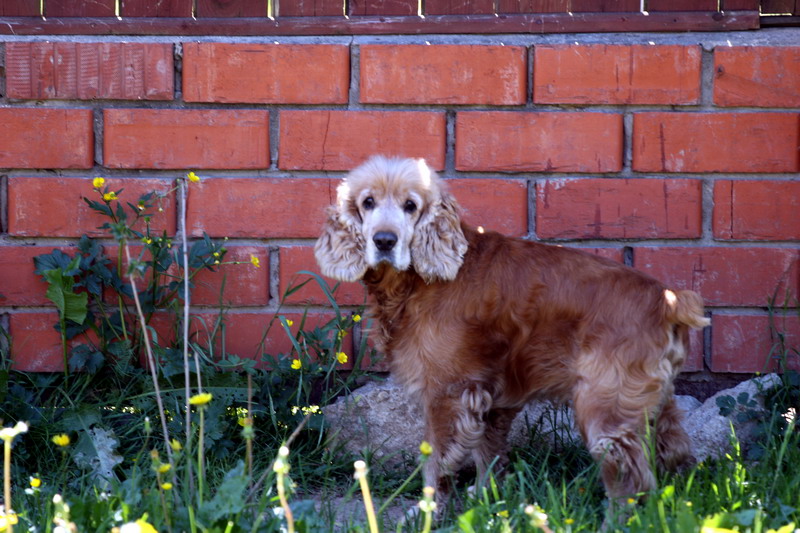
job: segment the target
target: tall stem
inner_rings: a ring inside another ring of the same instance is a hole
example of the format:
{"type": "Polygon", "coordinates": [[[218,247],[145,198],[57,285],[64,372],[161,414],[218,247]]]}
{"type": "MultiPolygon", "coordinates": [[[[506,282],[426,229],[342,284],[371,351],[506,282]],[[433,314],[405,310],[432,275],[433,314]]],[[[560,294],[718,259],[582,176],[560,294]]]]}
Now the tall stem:
{"type": "Polygon", "coordinates": [[[9,533],[13,533],[13,526],[11,522],[11,513],[12,509],[11,502],[11,475],[10,471],[11,461],[11,439],[4,439],[4,491],[5,513],[7,517],[7,523],[8,525],[7,529],[9,533]]]}
{"type": "MultiPolygon", "coordinates": [[[[192,434],[190,401],[191,393],[190,377],[191,371],[188,354],[189,334],[189,312],[190,304],[188,254],[186,223],[186,205],[188,196],[185,180],[179,180],[178,184],[180,195],[178,228],[182,242],[183,290],[184,307],[183,312],[183,354],[185,401],[185,428],[187,449],[190,449],[192,434]]],[[[191,467],[188,470],[190,492],[193,491],[194,482],[191,467]]]]}
{"type": "MultiPolygon", "coordinates": [[[[148,360],[148,364],[153,382],[156,401],[159,413],[169,463],[174,472],[174,466],[165,412],[158,382],[156,362],[153,354],[145,319],[141,306],[134,276],[130,274],[129,279],[131,286],[138,317],[140,322],[143,340],[148,360]]],[[[129,248],[127,242],[123,240],[120,245],[124,247],[129,268],[132,263],[129,248]]]]}

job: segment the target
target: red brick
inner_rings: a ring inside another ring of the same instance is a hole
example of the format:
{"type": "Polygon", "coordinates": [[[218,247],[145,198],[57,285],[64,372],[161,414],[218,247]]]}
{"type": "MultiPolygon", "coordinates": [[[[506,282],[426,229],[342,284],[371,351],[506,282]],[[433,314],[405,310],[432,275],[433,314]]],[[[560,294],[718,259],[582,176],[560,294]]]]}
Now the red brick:
{"type": "MultiPolygon", "coordinates": [[[[289,312],[276,314],[272,312],[259,313],[253,312],[227,312],[225,316],[225,352],[247,359],[254,359],[259,363],[264,355],[280,358],[296,357],[292,343],[277,316],[282,316],[294,323],[289,329],[296,335],[303,323],[303,313],[289,312]]],[[[219,315],[212,313],[193,316],[192,335],[201,346],[208,346],[210,342],[209,336],[219,315]]],[[[331,312],[308,312],[303,330],[307,331],[323,326],[336,316],[331,312]]],[[[343,340],[342,348],[348,355],[352,355],[352,335],[348,335],[343,340]]],[[[221,356],[222,348],[221,339],[217,338],[217,341],[213,347],[216,354],[221,356]]],[[[261,368],[269,367],[269,364],[259,364],[261,368]]]]}
{"type": "Polygon", "coordinates": [[[0,290],[0,306],[46,306],[53,305],[46,297],[47,283],[38,275],[34,273],[35,266],[33,260],[35,256],[51,253],[55,247],[71,256],[75,254],[76,248],[35,246],[2,246],[0,250],[0,279],[2,283],[0,290]]]}
{"type": "Polygon", "coordinates": [[[201,306],[220,306],[220,300],[222,305],[237,306],[266,306],[269,302],[269,273],[270,269],[269,250],[263,247],[251,246],[229,246],[222,265],[211,271],[204,269],[194,277],[193,282],[195,286],[192,291],[191,300],[193,304],[201,306]],[[259,260],[260,266],[256,267],[251,262],[251,256],[255,256],[259,260]],[[227,264],[233,262],[240,262],[244,264],[227,264]]]}
{"type": "Polygon", "coordinates": [[[90,109],[48,109],[26,108],[0,108],[0,168],[70,168],[83,169],[92,168],[94,161],[94,147],[93,114],[90,109]]]}
{"type": "Polygon", "coordinates": [[[526,182],[517,180],[491,179],[455,179],[447,181],[451,192],[456,198],[462,209],[464,220],[472,225],[514,236],[523,236],[528,234],[528,191],[526,182]]]}
{"type": "Polygon", "coordinates": [[[105,109],[104,114],[104,162],[107,167],[119,168],[190,169],[256,169],[268,167],[270,163],[269,148],[269,112],[261,110],[235,110],[105,109]]]}
{"type": "Polygon", "coordinates": [[[771,241],[778,240],[800,240],[800,181],[743,181],[721,180],[714,183],[713,233],[716,238],[725,239],[754,239],[771,241]]]}
{"type": "MultiPolygon", "coordinates": [[[[329,301],[315,279],[309,275],[297,273],[302,270],[310,271],[319,274],[319,268],[315,260],[312,246],[285,246],[280,248],[279,265],[280,293],[279,297],[283,298],[290,287],[296,287],[305,281],[308,281],[303,287],[287,297],[284,303],[291,304],[330,305],[329,301]]],[[[350,283],[340,283],[334,295],[338,305],[363,305],[366,299],[365,288],[361,283],[354,282],[350,283]]],[[[330,288],[334,287],[338,282],[327,277],[323,277],[330,288]]]]}
{"type": "Polygon", "coordinates": [[[183,43],[183,96],[186,101],[197,102],[291,104],[320,104],[348,103],[350,70],[348,46],[342,45],[207,43],[183,43]]]}
{"type": "Polygon", "coordinates": [[[538,45],[534,49],[533,99],[535,103],[577,104],[697,104],[700,97],[700,80],[701,50],[699,46],[659,45],[565,45],[538,45]]]}
{"type": "Polygon", "coordinates": [[[320,233],[325,220],[324,209],[335,201],[335,186],[332,180],[308,178],[206,178],[190,189],[187,213],[187,226],[192,236],[201,236],[203,231],[214,237],[279,238],[283,237],[302,238],[316,238],[320,233]]]}
{"type": "Polygon", "coordinates": [[[12,339],[11,348],[12,369],[17,371],[32,372],[63,372],[63,355],[60,334],[53,328],[59,321],[57,312],[13,313],[9,316],[9,333],[12,339]]]}
{"type": "Polygon", "coordinates": [[[689,333],[689,347],[687,355],[683,365],[681,368],[681,372],[698,372],[704,370],[705,366],[704,347],[704,334],[702,330],[691,330],[689,333]]]}
{"type": "Polygon", "coordinates": [[[539,238],[564,239],[600,238],[605,239],[664,238],[696,238],[701,236],[701,221],[702,195],[700,180],[587,178],[583,179],[551,179],[537,185],[536,230],[539,238]]]}
{"type": "Polygon", "coordinates": [[[473,45],[361,45],[360,50],[360,102],[391,104],[403,103],[430,104],[520,105],[526,102],[526,49],[520,46],[473,45]]]}
{"type": "MultiPolygon", "coordinates": [[[[91,236],[109,236],[107,231],[98,229],[108,218],[90,209],[81,198],[85,197],[100,201],[99,195],[92,187],[92,178],[40,177],[8,177],[8,203],[9,233],[14,236],[33,237],[78,237],[84,234],[91,236]]],[[[135,203],[142,194],[153,191],[157,191],[168,195],[160,202],[164,211],[160,213],[153,209],[151,228],[159,233],[165,229],[170,236],[175,233],[175,203],[173,194],[167,194],[172,184],[172,180],[151,178],[108,178],[105,183],[114,191],[124,189],[119,197],[121,201],[135,203]]],[[[141,230],[145,227],[142,220],[134,228],[141,230]]]]}
{"type": "Polygon", "coordinates": [[[714,53],[714,103],[719,106],[793,107],[800,107],[800,47],[716,47],[714,53]]]}
{"type": "Polygon", "coordinates": [[[765,306],[773,294],[778,295],[777,305],[783,305],[787,296],[792,303],[800,296],[798,285],[800,278],[800,250],[783,248],[675,247],[659,247],[655,248],[636,248],[634,253],[635,267],[677,289],[690,289],[700,293],[708,306],[765,306]]]}
{"type": "Polygon", "coordinates": [[[172,100],[174,89],[173,49],[170,43],[143,43],[19,42],[6,44],[7,97],[14,99],[63,99],[172,100]]]}
{"type": "Polygon", "coordinates": [[[608,259],[621,263],[624,263],[624,250],[621,248],[602,248],[592,247],[570,246],[587,253],[608,259]]]}
{"type": "Polygon", "coordinates": [[[508,171],[513,172],[536,171],[559,172],[614,172],[622,169],[623,133],[622,116],[617,114],[578,112],[563,113],[559,112],[461,112],[457,114],[456,131],[456,169],[464,171],[508,171]]]}
{"type": "Polygon", "coordinates": [[[280,129],[279,168],[290,170],[350,170],[374,154],[392,155],[423,158],[436,170],[444,169],[446,136],[445,114],[441,112],[292,110],[280,112],[280,129]]]}
{"type": "Polygon", "coordinates": [[[796,113],[679,113],[659,112],[655,113],[639,113],[634,115],[633,138],[633,170],[643,172],[798,172],[798,154],[800,122],[796,113]]]}
{"type": "MultiPolygon", "coordinates": [[[[775,329],[785,337],[786,347],[790,350],[797,350],[800,346],[800,317],[794,315],[769,317],[764,315],[729,315],[715,314],[712,318],[712,342],[713,352],[711,360],[711,371],[716,372],[727,372],[748,373],[773,371],[779,369],[778,359],[782,352],[775,332],[771,331],[770,322],[774,319],[775,329]]],[[[790,353],[787,361],[789,369],[800,370],[800,361],[795,353],[790,353]]]]}

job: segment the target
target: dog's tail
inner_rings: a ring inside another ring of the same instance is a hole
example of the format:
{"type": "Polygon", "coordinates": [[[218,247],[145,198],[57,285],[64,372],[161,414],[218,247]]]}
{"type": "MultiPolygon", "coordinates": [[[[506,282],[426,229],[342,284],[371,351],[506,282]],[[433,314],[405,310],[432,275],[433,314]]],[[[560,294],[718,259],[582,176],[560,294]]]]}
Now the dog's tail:
{"type": "Polygon", "coordinates": [[[665,314],[668,320],[673,323],[683,324],[692,328],[699,329],[710,325],[710,319],[704,316],[704,307],[702,297],[696,292],[689,290],[680,290],[674,291],[667,289],[664,292],[665,314]]]}

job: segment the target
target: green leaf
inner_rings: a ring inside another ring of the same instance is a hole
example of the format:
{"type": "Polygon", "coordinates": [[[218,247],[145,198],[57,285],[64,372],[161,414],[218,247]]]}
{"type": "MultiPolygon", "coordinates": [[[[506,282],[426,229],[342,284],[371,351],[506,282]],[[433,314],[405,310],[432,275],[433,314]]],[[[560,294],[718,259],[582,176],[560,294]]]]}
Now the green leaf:
{"type": "Polygon", "coordinates": [[[244,473],[244,463],[240,460],[233,469],[226,473],[224,478],[213,498],[209,501],[203,503],[199,513],[205,524],[210,525],[224,518],[230,519],[234,517],[243,510],[245,502],[243,495],[247,487],[248,481],[247,477],[244,473]]]}
{"type": "Polygon", "coordinates": [[[59,250],[55,249],[49,254],[45,254],[34,257],[35,273],[44,276],[44,273],[48,270],[61,270],[67,275],[74,275],[77,273],[77,269],[69,268],[73,261],[71,257],[59,250]]]}
{"type": "Polygon", "coordinates": [[[71,371],[85,371],[91,374],[95,373],[103,366],[105,359],[102,353],[94,348],[86,344],[81,344],[73,349],[69,361],[69,367],[71,371]]]}
{"type": "Polygon", "coordinates": [[[476,519],[475,514],[475,507],[458,516],[457,522],[459,529],[464,533],[475,533],[474,523],[476,519]]]}
{"type": "MultiPolygon", "coordinates": [[[[85,293],[77,294],[73,292],[74,280],[72,276],[65,275],[63,269],[52,269],[44,272],[43,274],[49,285],[45,296],[52,301],[56,306],[61,316],[66,319],[81,324],[84,322],[88,309],[88,295],[85,293]]],[[[76,256],[68,266],[66,270],[70,271],[77,267],[81,257],[76,256]]]]}

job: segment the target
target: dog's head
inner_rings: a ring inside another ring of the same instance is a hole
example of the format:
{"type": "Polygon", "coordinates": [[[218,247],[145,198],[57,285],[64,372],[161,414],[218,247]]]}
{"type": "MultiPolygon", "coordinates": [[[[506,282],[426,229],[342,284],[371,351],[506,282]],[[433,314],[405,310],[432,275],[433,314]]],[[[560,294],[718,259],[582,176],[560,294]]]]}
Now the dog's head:
{"type": "Polygon", "coordinates": [[[467,248],[467,242],[461,229],[457,204],[446,190],[445,185],[422,159],[405,159],[374,156],[348,174],[337,189],[337,203],[329,208],[328,217],[323,232],[315,245],[315,255],[323,274],[342,281],[353,281],[361,278],[367,270],[383,263],[401,271],[413,268],[427,282],[455,279],[467,248]]]}

